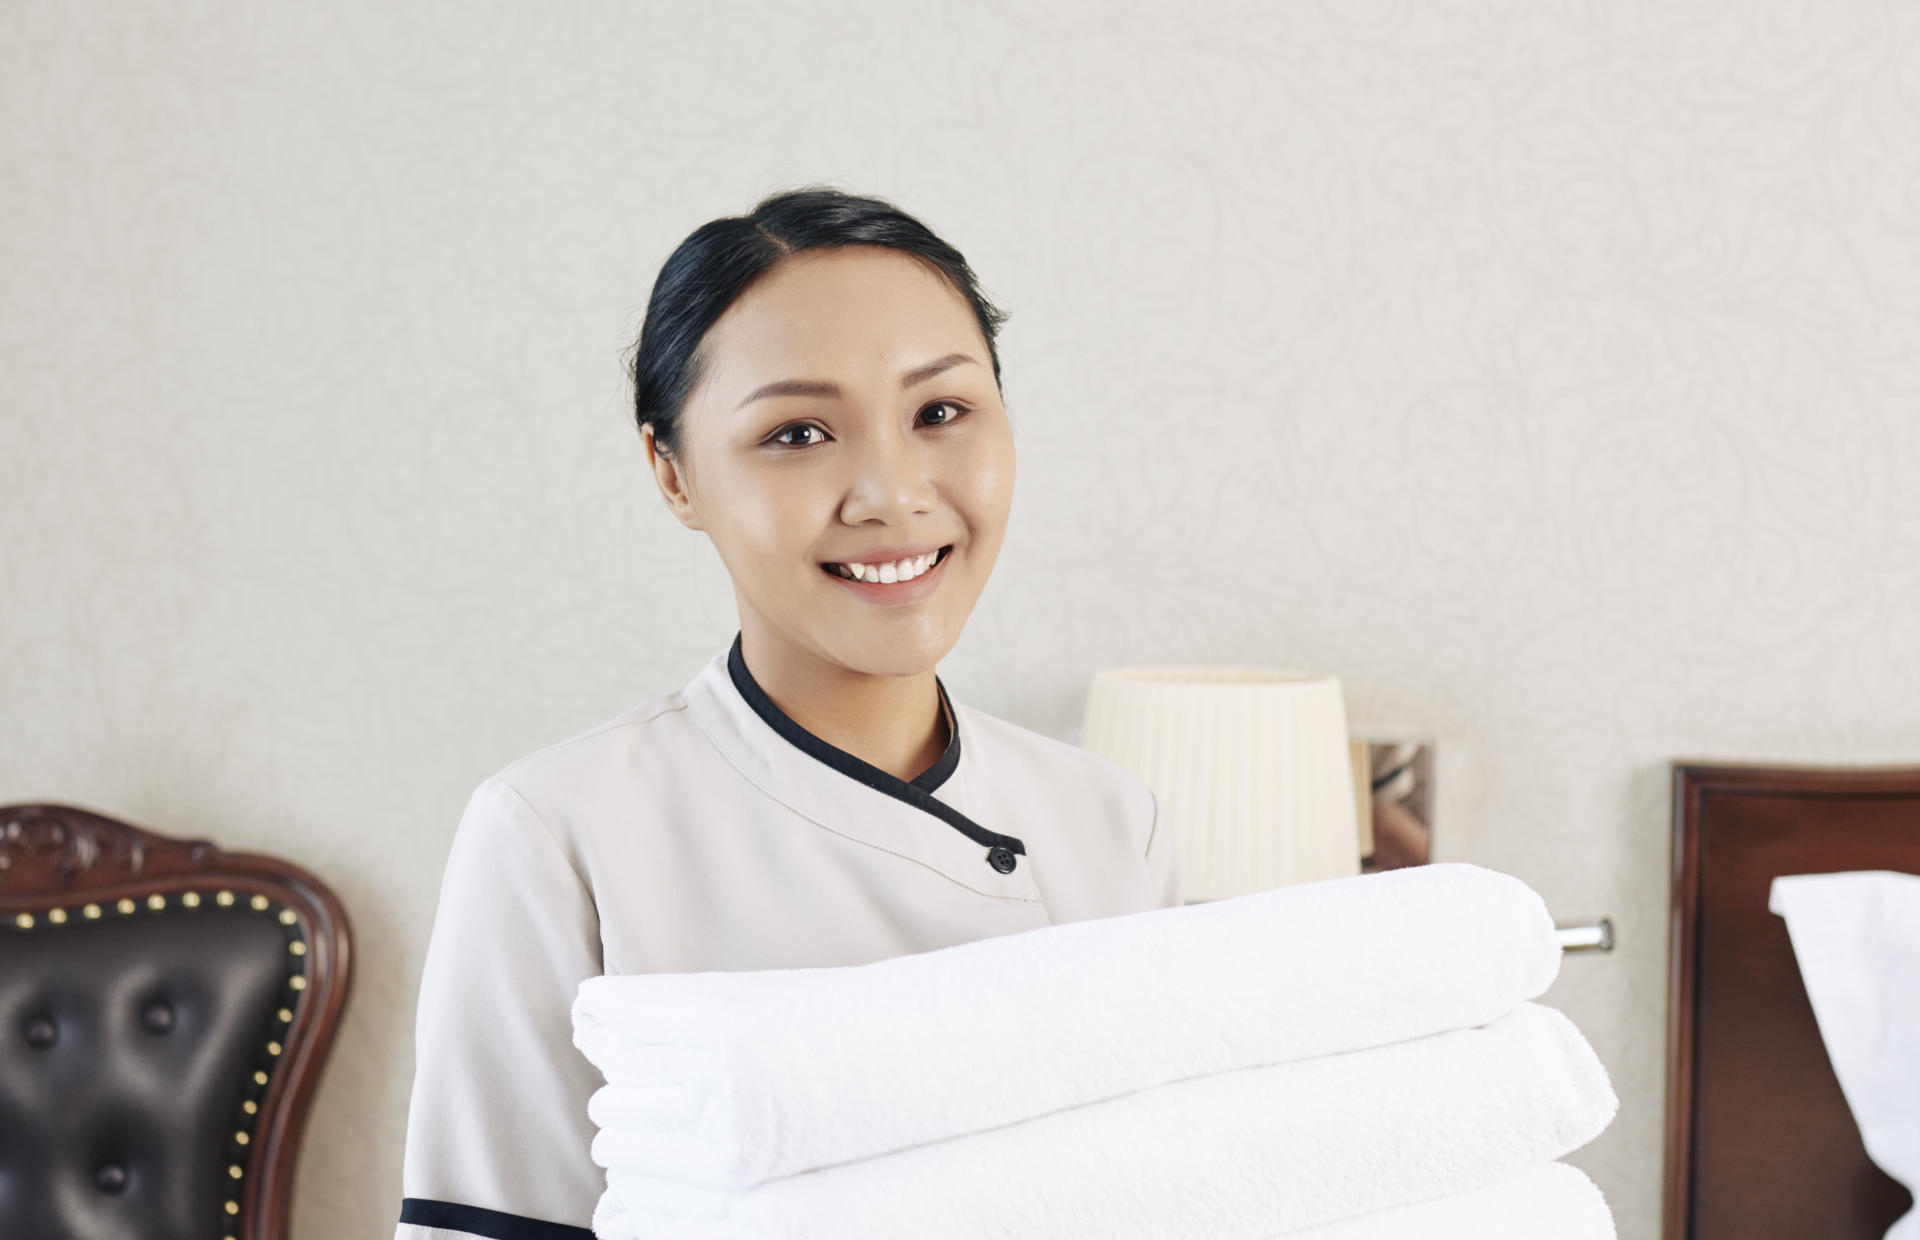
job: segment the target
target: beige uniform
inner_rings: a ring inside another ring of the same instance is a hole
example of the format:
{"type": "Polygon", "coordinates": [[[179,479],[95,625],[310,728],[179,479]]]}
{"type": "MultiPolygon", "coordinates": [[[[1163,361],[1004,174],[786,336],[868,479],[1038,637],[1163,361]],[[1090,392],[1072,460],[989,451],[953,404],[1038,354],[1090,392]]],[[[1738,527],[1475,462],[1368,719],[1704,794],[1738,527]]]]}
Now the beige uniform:
{"type": "Polygon", "coordinates": [[[914,780],[902,780],[807,732],[774,705],[745,670],[738,636],[685,686],[506,766],[475,790],[452,842],[420,986],[398,1240],[584,1240],[605,1173],[589,1159],[588,1097],[603,1080],[571,1043],[570,1010],[579,982],[594,975],[853,965],[1059,923],[1180,904],[1176,846],[1146,785],[1115,762],[952,701],[935,678],[952,736],[943,757],[914,780]]]}

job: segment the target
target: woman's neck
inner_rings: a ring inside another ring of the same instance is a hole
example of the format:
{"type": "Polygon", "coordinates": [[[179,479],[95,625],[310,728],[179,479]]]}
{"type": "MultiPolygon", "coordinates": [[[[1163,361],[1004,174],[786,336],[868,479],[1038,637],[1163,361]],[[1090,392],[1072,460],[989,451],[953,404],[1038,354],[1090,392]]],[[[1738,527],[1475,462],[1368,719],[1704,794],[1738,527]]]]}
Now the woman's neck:
{"type": "Polygon", "coordinates": [[[862,760],[901,779],[910,781],[935,763],[947,747],[950,736],[933,669],[911,676],[877,675],[852,671],[742,624],[741,654],[753,679],[780,710],[806,730],[862,760]]]}

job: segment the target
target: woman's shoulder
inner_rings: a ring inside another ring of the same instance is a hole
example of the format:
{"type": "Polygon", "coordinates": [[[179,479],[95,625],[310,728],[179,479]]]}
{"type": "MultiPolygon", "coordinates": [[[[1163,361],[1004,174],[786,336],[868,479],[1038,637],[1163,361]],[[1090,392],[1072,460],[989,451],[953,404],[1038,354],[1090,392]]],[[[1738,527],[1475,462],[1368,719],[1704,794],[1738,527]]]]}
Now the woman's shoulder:
{"type": "Polygon", "coordinates": [[[596,724],[538,748],[502,766],[483,781],[480,788],[509,791],[553,827],[579,817],[579,811],[596,807],[630,807],[636,788],[644,788],[671,771],[684,768],[695,752],[696,729],[687,716],[686,689],[680,688],[657,695],[596,724]]]}
{"type": "Polygon", "coordinates": [[[1151,824],[1153,812],[1152,796],[1143,780],[1117,762],[1072,743],[963,704],[955,707],[965,714],[968,733],[980,750],[980,765],[1005,786],[1021,788],[1023,795],[1038,795],[1073,806],[1085,807],[1090,803],[1110,806],[1126,821],[1151,824]]]}
{"type": "Polygon", "coordinates": [[[655,729],[655,723],[684,710],[687,704],[685,689],[681,688],[662,693],[600,722],[538,748],[507,764],[494,774],[500,776],[535,771],[557,764],[592,758],[655,729]]]}

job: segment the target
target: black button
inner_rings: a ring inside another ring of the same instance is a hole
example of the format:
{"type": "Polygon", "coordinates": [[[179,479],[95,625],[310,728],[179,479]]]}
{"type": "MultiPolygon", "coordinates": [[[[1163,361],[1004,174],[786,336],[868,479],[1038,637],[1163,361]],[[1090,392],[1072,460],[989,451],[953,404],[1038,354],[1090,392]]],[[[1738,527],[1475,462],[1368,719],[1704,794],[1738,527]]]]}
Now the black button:
{"type": "Polygon", "coordinates": [[[165,1033],[170,1031],[174,1024],[174,1011],[165,1000],[154,1000],[145,1005],[141,1013],[142,1024],[150,1031],[157,1033],[165,1033]]]}
{"type": "Polygon", "coordinates": [[[124,1166],[116,1162],[108,1162],[100,1165],[94,1173],[95,1184],[103,1192],[116,1195],[125,1188],[128,1176],[124,1166]]]}
{"type": "Polygon", "coordinates": [[[998,871],[1002,873],[1011,873],[1017,865],[1016,855],[1008,848],[1004,846],[996,846],[989,850],[988,857],[989,863],[998,871]]]}
{"type": "Polygon", "coordinates": [[[57,1027],[51,1017],[46,1015],[40,1015],[29,1018],[23,1029],[25,1038],[30,1046],[42,1049],[53,1045],[57,1039],[57,1027]]]}

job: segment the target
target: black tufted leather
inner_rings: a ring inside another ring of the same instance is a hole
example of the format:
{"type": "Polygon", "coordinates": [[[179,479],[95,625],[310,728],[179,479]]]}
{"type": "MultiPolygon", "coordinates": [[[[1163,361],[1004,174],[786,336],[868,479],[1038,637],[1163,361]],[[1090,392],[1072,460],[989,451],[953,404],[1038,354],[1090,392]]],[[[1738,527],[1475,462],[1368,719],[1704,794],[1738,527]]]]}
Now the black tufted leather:
{"type": "Polygon", "coordinates": [[[284,1033],[276,1013],[296,997],[285,987],[298,962],[289,957],[287,928],[271,916],[246,908],[169,909],[122,916],[109,904],[100,921],[72,920],[23,932],[0,926],[0,1238],[27,1240],[206,1240],[225,1234],[223,1203],[239,1191],[227,1168],[236,1161],[234,1133],[251,1125],[241,1103],[264,1095],[252,1073],[278,1066],[265,1045],[284,1033]]]}
{"type": "Polygon", "coordinates": [[[173,1010],[171,1004],[163,998],[157,998],[147,1003],[142,1009],[141,1016],[142,1023],[149,1031],[157,1033],[166,1033],[171,1031],[173,1026],[173,1010]]]}
{"type": "Polygon", "coordinates": [[[24,1038],[29,1046],[38,1049],[50,1048],[58,1039],[58,1027],[52,1017],[45,1014],[37,1014],[27,1019],[23,1030],[24,1038]]]}

